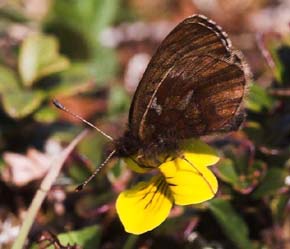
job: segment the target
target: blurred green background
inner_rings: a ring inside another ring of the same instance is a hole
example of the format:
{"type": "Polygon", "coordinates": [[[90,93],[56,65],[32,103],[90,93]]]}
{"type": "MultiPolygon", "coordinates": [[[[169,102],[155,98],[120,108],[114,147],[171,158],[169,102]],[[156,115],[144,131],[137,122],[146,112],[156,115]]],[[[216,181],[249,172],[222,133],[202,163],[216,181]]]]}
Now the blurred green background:
{"type": "Polygon", "coordinates": [[[0,7],[0,248],[10,248],[17,235],[25,213],[51,161],[84,127],[79,121],[57,110],[50,102],[56,98],[73,111],[100,127],[114,138],[120,136],[125,129],[131,98],[150,58],[164,37],[178,22],[193,14],[204,14],[218,23],[229,35],[235,47],[243,51],[253,73],[253,80],[249,87],[246,101],[247,119],[241,131],[209,137],[204,139],[218,150],[222,158],[214,170],[220,182],[220,188],[216,198],[204,204],[174,208],[170,217],[159,228],[138,237],[125,233],[115,211],[114,203],[116,196],[139,177],[130,173],[121,160],[113,159],[82,192],[75,193],[74,188],[85,179],[104,158],[110,149],[105,138],[93,131],[83,140],[66,161],[62,171],[41,209],[27,239],[27,248],[43,248],[39,238],[43,236],[48,239],[55,234],[63,246],[75,244],[83,248],[125,248],[198,248],[236,248],[249,249],[254,248],[285,249],[290,248],[290,160],[290,3],[286,0],[249,0],[243,1],[231,0],[31,0],[2,0],[0,7]]]}

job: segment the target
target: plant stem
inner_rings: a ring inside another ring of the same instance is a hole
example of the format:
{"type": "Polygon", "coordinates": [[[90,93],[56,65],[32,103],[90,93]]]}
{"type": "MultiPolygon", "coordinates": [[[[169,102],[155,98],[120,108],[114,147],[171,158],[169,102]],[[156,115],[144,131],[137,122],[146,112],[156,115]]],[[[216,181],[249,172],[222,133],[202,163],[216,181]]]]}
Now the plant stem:
{"type": "Polygon", "coordinates": [[[12,249],[22,249],[30,229],[41,206],[46,196],[52,185],[59,173],[63,164],[68,156],[80,141],[87,133],[86,129],[78,135],[61,153],[61,154],[56,156],[54,160],[51,161],[51,165],[47,174],[42,181],[40,186],[36,193],[28,210],[18,236],[13,245],[12,249]]]}

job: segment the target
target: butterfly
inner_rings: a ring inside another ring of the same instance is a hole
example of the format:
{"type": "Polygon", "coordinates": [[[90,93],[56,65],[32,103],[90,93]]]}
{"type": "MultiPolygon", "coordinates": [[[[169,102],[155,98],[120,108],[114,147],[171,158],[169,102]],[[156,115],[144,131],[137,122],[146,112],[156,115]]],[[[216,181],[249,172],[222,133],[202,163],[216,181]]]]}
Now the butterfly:
{"type": "Polygon", "coordinates": [[[114,139],[93,125],[67,109],[58,102],[53,102],[56,106],[80,119],[97,130],[113,142],[114,148],[106,159],[84,183],[78,186],[76,190],[81,190],[114,155],[123,158],[130,168],[139,173],[147,173],[154,169],[154,174],[149,181],[143,181],[120,193],[116,201],[116,210],[125,230],[130,233],[139,234],[152,230],[163,222],[168,216],[173,205],[189,205],[203,202],[213,198],[217,191],[218,185],[217,179],[207,167],[216,163],[220,159],[208,146],[191,138],[197,138],[205,135],[236,130],[240,127],[245,117],[245,112],[243,106],[247,83],[250,77],[250,71],[244,60],[241,52],[232,48],[231,42],[219,26],[212,21],[201,15],[195,15],[185,19],[173,29],[163,41],[152,58],[137,88],[130,108],[128,120],[128,127],[123,136],[118,139],[114,139]]]}
{"type": "Polygon", "coordinates": [[[155,168],[159,166],[169,158],[179,158],[179,145],[181,141],[206,135],[237,130],[245,119],[245,112],[243,106],[243,100],[251,74],[241,52],[233,48],[228,36],[216,23],[201,15],[194,15],[185,19],[172,30],[163,41],[153,56],[147,67],[134,95],[130,108],[128,120],[128,127],[123,136],[115,140],[92,124],[73,113],[54,99],[55,106],[69,113],[97,130],[113,142],[114,148],[107,158],[83,184],[79,185],[77,189],[81,190],[114,155],[123,158],[129,158],[142,168],[155,168]]]}
{"type": "Polygon", "coordinates": [[[152,168],[157,167],[170,155],[178,154],[178,144],[182,139],[194,138],[214,133],[237,130],[245,118],[245,112],[242,104],[245,94],[246,86],[250,76],[250,72],[241,52],[232,48],[231,42],[225,32],[214,22],[201,15],[195,15],[185,19],[173,29],[163,41],[152,58],[136,90],[130,109],[128,121],[128,129],[123,136],[115,141],[115,147],[116,155],[123,157],[130,157],[135,154],[134,161],[142,167],[152,168]]]}

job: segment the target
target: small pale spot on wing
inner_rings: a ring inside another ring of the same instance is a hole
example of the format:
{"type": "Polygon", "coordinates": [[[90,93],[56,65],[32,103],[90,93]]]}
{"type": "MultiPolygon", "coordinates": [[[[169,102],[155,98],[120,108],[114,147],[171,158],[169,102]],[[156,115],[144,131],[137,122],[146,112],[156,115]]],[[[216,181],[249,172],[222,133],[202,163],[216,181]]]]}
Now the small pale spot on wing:
{"type": "Polygon", "coordinates": [[[159,116],[161,115],[162,111],[162,106],[157,103],[157,99],[158,98],[154,97],[152,103],[150,107],[150,109],[154,109],[159,116]]]}
{"type": "Polygon", "coordinates": [[[191,101],[192,95],[193,97],[194,90],[190,90],[181,100],[178,104],[176,108],[177,110],[184,111],[190,103],[191,101]]]}

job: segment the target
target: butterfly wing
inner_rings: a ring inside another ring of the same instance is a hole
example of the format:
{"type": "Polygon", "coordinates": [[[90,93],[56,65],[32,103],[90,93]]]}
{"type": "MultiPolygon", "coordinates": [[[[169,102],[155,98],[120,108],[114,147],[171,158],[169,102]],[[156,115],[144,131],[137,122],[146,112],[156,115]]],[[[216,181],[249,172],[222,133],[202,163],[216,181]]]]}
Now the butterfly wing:
{"type": "Polygon", "coordinates": [[[176,138],[185,138],[203,135],[213,132],[220,131],[226,128],[230,130],[235,122],[235,116],[239,111],[244,92],[246,81],[245,67],[239,55],[231,50],[231,45],[225,33],[214,23],[201,16],[193,16],[186,19],[177,26],[164,40],[151,60],[135,93],[129,115],[129,126],[132,133],[142,141],[150,141],[157,137],[166,138],[172,136],[176,138]]]}
{"type": "Polygon", "coordinates": [[[236,115],[239,109],[244,93],[245,79],[243,70],[238,66],[227,61],[210,55],[199,55],[183,61],[172,68],[156,92],[151,103],[148,108],[140,129],[140,135],[146,139],[152,139],[155,137],[168,138],[173,137],[178,139],[204,135],[215,132],[237,128],[234,124],[236,115]]]}

